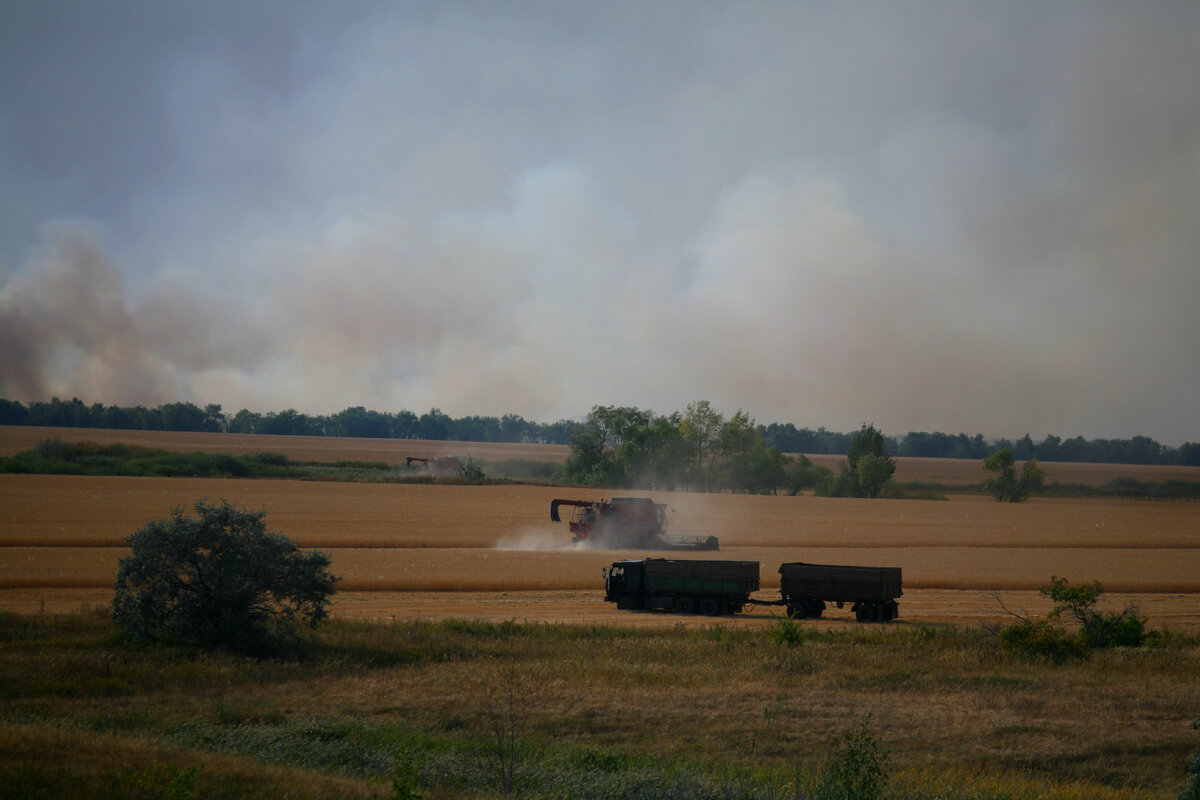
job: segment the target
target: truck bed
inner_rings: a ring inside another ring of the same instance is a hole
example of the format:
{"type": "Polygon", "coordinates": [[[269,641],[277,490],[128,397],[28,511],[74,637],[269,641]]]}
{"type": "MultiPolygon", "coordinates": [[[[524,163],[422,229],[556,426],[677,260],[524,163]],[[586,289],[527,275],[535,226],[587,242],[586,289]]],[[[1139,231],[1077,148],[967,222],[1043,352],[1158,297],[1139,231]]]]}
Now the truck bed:
{"type": "Polygon", "coordinates": [[[796,597],[814,598],[826,601],[876,603],[886,602],[902,596],[902,575],[900,567],[871,567],[813,564],[802,562],[782,563],[779,569],[781,577],[781,592],[785,598],[796,597]]]}
{"type": "Polygon", "coordinates": [[[734,561],[645,558],[645,579],[647,587],[657,591],[721,592],[735,594],[747,594],[759,590],[759,561],[734,561]]]}

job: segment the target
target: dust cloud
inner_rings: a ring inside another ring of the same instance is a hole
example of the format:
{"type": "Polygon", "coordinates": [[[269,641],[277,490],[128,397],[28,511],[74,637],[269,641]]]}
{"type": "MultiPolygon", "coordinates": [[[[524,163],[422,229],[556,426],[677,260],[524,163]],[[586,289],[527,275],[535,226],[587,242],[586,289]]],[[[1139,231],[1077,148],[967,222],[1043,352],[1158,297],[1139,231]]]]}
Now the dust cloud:
{"type": "Polygon", "coordinates": [[[576,549],[571,543],[569,534],[536,528],[527,528],[504,537],[497,542],[493,549],[508,551],[570,551],[576,549]]]}

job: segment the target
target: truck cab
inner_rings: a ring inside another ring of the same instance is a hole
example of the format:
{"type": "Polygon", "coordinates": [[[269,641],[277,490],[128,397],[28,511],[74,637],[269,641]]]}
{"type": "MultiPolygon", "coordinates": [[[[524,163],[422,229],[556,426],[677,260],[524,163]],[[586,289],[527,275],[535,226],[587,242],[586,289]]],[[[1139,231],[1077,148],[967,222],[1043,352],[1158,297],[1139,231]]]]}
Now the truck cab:
{"type": "Polygon", "coordinates": [[[605,567],[602,571],[605,581],[605,602],[615,602],[620,609],[627,609],[637,607],[638,603],[637,598],[641,595],[644,583],[643,577],[644,569],[644,562],[637,560],[626,560],[613,563],[610,567],[605,567]]]}

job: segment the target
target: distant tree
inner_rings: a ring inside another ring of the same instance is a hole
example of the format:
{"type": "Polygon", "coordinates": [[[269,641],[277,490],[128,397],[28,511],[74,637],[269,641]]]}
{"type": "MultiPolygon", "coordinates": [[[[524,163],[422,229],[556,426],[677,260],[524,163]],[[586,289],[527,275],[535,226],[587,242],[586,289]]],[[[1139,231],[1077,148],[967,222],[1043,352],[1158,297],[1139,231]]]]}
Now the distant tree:
{"type": "Polygon", "coordinates": [[[532,425],[519,415],[513,414],[504,414],[500,420],[498,441],[516,443],[524,442],[528,437],[532,425]]]}
{"type": "Polygon", "coordinates": [[[746,412],[738,410],[721,427],[715,449],[720,461],[720,475],[722,484],[736,492],[755,492],[755,478],[754,473],[756,456],[766,450],[761,435],[757,430],[753,421],[746,412]]]}
{"type": "Polygon", "coordinates": [[[23,404],[17,401],[13,401],[4,399],[0,399],[0,424],[7,425],[24,425],[28,424],[30,418],[30,414],[23,404]]]}
{"type": "Polygon", "coordinates": [[[1200,444],[1188,442],[1182,445],[1178,450],[1176,454],[1177,462],[1182,465],[1189,466],[1200,466],[1200,444]]]}
{"type": "Polygon", "coordinates": [[[396,438],[407,438],[405,439],[417,438],[418,432],[419,419],[415,413],[406,409],[400,411],[393,415],[393,436],[396,438]]]}
{"type": "Polygon", "coordinates": [[[331,433],[335,435],[364,438],[390,438],[392,433],[392,425],[389,417],[376,411],[369,411],[360,405],[346,409],[332,416],[330,423],[331,433]]]}
{"type": "Polygon", "coordinates": [[[787,490],[790,495],[797,495],[803,490],[813,488],[832,479],[832,473],[830,469],[815,465],[807,456],[800,454],[790,459],[784,466],[784,478],[782,484],[787,490]]]}
{"type": "Polygon", "coordinates": [[[278,413],[269,413],[259,419],[257,433],[272,435],[305,435],[311,433],[311,421],[307,416],[293,409],[287,409],[278,413]]]}
{"type": "Polygon", "coordinates": [[[872,425],[864,423],[852,440],[840,473],[837,478],[819,488],[819,492],[828,496],[876,498],[895,472],[895,460],[885,454],[886,440],[882,433],[872,425]]]}
{"type": "Polygon", "coordinates": [[[265,652],[296,633],[301,625],[314,626],[327,616],[327,606],[337,579],[329,572],[329,556],[317,551],[301,552],[289,538],[267,531],[263,520],[265,512],[244,512],[224,501],[218,505],[201,500],[194,505],[197,518],[185,516],[182,508],[175,509],[167,519],[150,521],[126,539],[132,553],[119,561],[113,603],[114,622],[138,638],[183,642],[247,652],[265,652]]]}
{"type": "Polygon", "coordinates": [[[437,408],[431,408],[430,411],[420,417],[417,424],[417,438],[428,440],[448,440],[454,420],[437,408]]]}
{"type": "Polygon", "coordinates": [[[1044,473],[1033,458],[1025,462],[1019,479],[1016,473],[1013,453],[1007,449],[1000,449],[983,460],[983,469],[996,473],[995,477],[987,478],[984,483],[985,490],[993,494],[999,502],[1021,502],[1028,498],[1031,493],[1042,486],[1044,481],[1044,473]]]}
{"type": "Polygon", "coordinates": [[[580,423],[574,420],[561,419],[553,423],[541,425],[538,435],[538,443],[555,444],[568,444],[571,436],[575,430],[579,427],[580,423]]]}
{"type": "Polygon", "coordinates": [[[563,471],[567,480],[573,483],[592,485],[602,485],[608,482],[613,472],[613,461],[611,451],[606,448],[604,431],[593,415],[589,415],[588,420],[573,431],[569,439],[570,453],[564,464],[563,471]]]}
{"type": "Polygon", "coordinates": [[[228,431],[232,433],[251,434],[259,432],[258,430],[261,425],[261,415],[243,408],[236,413],[230,421],[228,427],[228,431]]]}
{"type": "Polygon", "coordinates": [[[689,403],[680,424],[680,431],[684,440],[689,446],[691,454],[691,470],[693,474],[692,484],[694,488],[707,492],[714,488],[716,476],[716,456],[719,439],[724,422],[723,415],[716,411],[706,399],[689,403]]]}
{"type": "Polygon", "coordinates": [[[1062,455],[1061,451],[1062,441],[1061,437],[1053,435],[1047,435],[1043,441],[1035,446],[1034,454],[1029,458],[1037,457],[1044,461],[1054,461],[1061,460],[1062,455]]]}
{"type": "Polygon", "coordinates": [[[582,425],[578,426],[570,436],[569,442],[572,452],[564,465],[564,475],[572,482],[601,486],[619,486],[630,485],[643,479],[650,468],[652,436],[649,429],[653,416],[650,412],[631,407],[599,406],[593,407],[582,425]]]}
{"type": "Polygon", "coordinates": [[[225,432],[227,425],[227,420],[223,412],[221,404],[207,404],[204,409],[203,430],[207,432],[225,432]]]}

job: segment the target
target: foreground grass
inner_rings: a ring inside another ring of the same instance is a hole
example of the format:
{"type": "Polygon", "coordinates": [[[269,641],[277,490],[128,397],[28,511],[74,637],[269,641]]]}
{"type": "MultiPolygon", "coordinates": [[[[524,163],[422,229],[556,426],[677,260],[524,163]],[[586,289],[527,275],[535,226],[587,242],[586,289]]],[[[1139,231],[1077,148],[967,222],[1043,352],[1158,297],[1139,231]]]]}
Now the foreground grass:
{"type": "Polygon", "coordinates": [[[1155,648],[1108,652],[1065,666],[1002,659],[993,637],[981,631],[902,625],[863,627],[779,638],[773,629],[735,631],[693,621],[669,631],[535,624],[462,622],[375,624],[333,621],[290,657],[267,660],[123,643],[99,611],[63,617],[0,617],[0,797],[393,797],[415,789],[429,798],[497,797],[668,798],[792,798],[843,734],[864,724],[889,755],[890,798],[986,800],[1049,798],[1173,798],[1182,787],[1188,759],[1200,742],[1189,724],[1200,712],[1195,682],[1200,644],[1193,638],[1164,636],[1155,648]]]}

